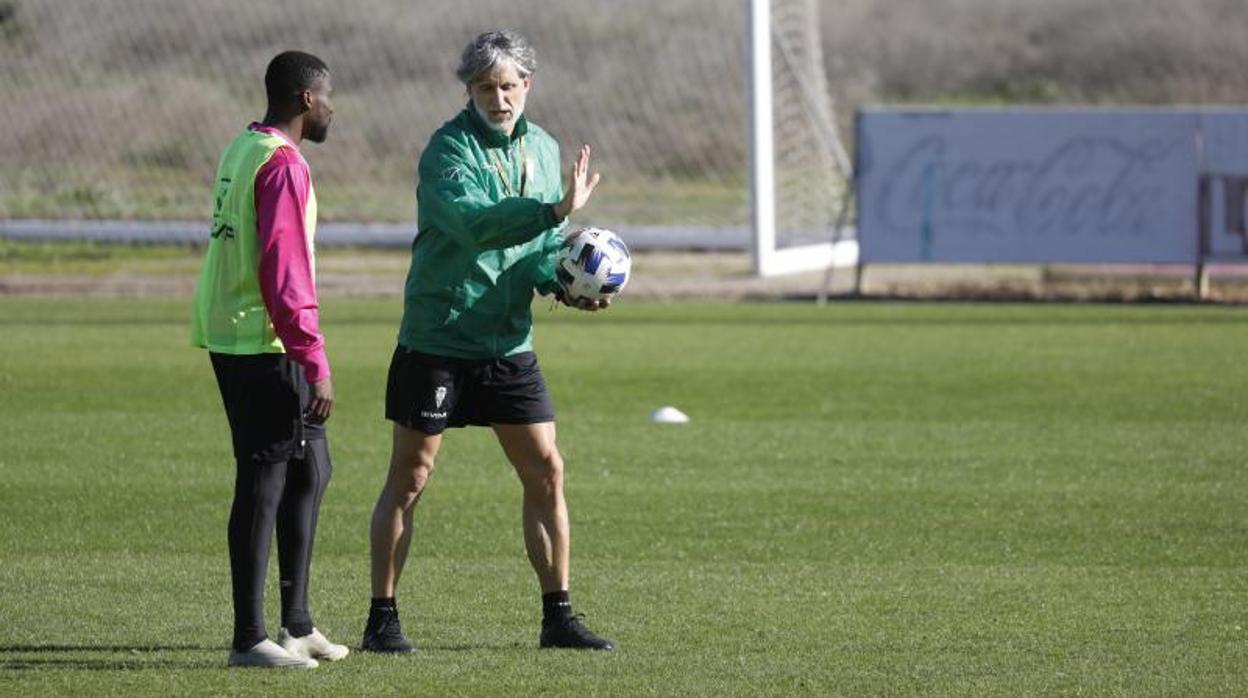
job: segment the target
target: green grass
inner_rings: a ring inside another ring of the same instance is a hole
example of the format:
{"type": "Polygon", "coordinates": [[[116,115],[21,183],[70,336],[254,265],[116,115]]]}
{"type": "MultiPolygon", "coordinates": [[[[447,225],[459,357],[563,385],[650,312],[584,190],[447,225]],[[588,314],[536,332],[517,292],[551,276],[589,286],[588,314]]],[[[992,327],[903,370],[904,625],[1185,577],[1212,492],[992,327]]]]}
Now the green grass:
{"type": "MultiPolygon", "coordinates": [[[[423,650],[413,658],[352,657],[306,674],[225,670],[230,621],[225,525],[232,482],[226,425],[205,355],[185,346],[185,300],[80,301],[1,299],[0,308],[0,694],[406,694],[564,695],[1237,694],[1248,684],[1248,436],[1247,310],[1241,308],[1005,305],[618,305],[605,315],[538,310],[538,347],[558,407],[573,527],[573,593],[592,626],[618,639],[621,649],[609,656],[538,652],[536,585],[522,552],[518,486],[486,430],[453,431],[417,517],[418,534],[400,596],[409,631],[423,650]],[[650,424],[646,413],[663,404],[675,404],[693,417],[687,426],[650,424]]],[[[317,625],[335,638],[357,644],[368,602],[366,527],[389,451],[380,405],[399,303],[328,299],[323,310],[339,400],[330,432],[336,471],[324,505],[312,582],[317,625]]]]}

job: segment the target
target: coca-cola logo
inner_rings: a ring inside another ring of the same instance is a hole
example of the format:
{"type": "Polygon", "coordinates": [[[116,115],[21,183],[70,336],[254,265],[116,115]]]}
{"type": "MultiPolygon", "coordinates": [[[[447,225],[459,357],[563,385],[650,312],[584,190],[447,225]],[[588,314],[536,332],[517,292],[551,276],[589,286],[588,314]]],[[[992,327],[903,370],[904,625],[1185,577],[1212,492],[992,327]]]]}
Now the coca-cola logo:
{"type": "Polygon", "coordinates": [[[955,228],[966,234],[1001,236],[1078,236],[1133,237],[1147,234],[1166,213],[1169,192],[1163,178],[1167,160],[1179,149],[1193,146],[1175,139],[1154,138],[1130,143],[1107,137],[1076,136],[1035,155],[1013,154],[996,159],[962,155],[944,136],[934,135],[918,140],[880,174],[879,194],[870,205],[885,234],[908,235],[927,228],[955,228]]]}

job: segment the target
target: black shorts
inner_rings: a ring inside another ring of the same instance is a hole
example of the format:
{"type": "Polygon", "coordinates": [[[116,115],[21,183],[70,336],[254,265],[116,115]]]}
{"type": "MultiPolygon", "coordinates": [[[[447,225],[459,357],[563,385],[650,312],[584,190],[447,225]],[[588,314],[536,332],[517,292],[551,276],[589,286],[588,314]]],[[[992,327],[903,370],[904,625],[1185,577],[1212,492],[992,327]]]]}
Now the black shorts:
{"type": "Polygon", "coordinates": [[[426,354],[397,346],[389,370],[386,398],[386,418],[402,426],[429,434],[439,434],[447,428],[501,424],[531,424],[555,421],[554,408],[534,352],[527,352],[496,359],[459,359],[426,354]]]}
{"type": "Polygon", "coordinates": [[[324,426],[305,422],[304,415],[310,401],[310,392],[303,367],[283,353],[232,355],[213,352],[210,356],[231,430],[234,454],[237,461],[279,462],[302,456],[305,441],[325,438],[324,426]]]}

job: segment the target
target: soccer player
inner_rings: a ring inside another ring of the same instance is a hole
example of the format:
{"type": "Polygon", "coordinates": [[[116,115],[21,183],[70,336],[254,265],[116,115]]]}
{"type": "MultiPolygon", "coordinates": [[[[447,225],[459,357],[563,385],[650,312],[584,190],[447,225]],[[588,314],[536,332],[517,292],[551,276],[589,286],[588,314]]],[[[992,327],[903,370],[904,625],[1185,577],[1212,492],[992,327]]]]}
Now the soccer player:
{"type": "MultiPolygon", "coordinates": [[[[523,37],[507,31],[481,34],[464,49],[457,74],[468,90],[468,106],[434,133],[418,164],[418,229],[405,289],[405,309],[387,380],[386,417],[394,423],[389,473],[371,518],[372,602],[362,644],[366,651],[404,653],[415,649],[400,627],[395,595],[411,541],[413,509],[430,478],[445,428],[472,425],[491,427],[523,486],[522,516],[525,545],[541,589],[543,615],[539,646],[611,650],[614,642],[593,634],[572,611],[569,595],[569,524],[563,489],[563,461],[557,448],[553,405],[532,347],[531,307],[534,291],[562,298],[554,277],[554,260],[568,216],[586,205],[600,178],[588,175],[590,148],[583,145],[573,165],[568,191],[561,192],[559,146],[546,132],[524,118],[524,110],[535,67],[534,51],[523,37]]],[[[605,302],[584,302],[585,311],[606,307],[605,302]]]]}
{"type": "Polygon", "coordinates": [[[346,646],[329,642],[314,626],[307,599],[312,548],[320,503],[332,471],[324,423],[329,418],[335,395],[318,318],[313,245],[317,207],[309,167],[298,149],[303,141],[324,142],[332,119],[330,72],[320,58],[291,50],[272,58],[265,75],[268,109],[262,122],[252,123],[227,146],[221,158],[214,191],[213,225],[193,307],[192,344],[208,349],[230,427],[236,467],[235,491],[227,530],[235,619],[230,666],[315,668],[318,659],[337,660],[348,654],[346,646]],[[277,644],[268,639],[263,616],[264,588],[271,538],[276,527],[281,585],[281,630],[277,644]]]}

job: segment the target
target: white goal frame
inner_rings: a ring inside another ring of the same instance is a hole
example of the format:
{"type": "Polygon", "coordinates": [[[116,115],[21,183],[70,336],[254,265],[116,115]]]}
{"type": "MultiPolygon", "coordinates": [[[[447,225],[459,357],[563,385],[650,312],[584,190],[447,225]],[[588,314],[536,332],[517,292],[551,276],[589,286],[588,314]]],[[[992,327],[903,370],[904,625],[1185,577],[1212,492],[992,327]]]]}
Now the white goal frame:
{"type": "Polygon", "coordinates": [[[747,28],[749,71],[750,156],[749,161],[752,270],[757,276],[774,276],[805,271],[857,266],[858,248],[856,239],[839,239],[841,231],[830,231],[829,242],[782,248],[776,246],[776,199],[773,103],[771,9],[769,0],[747,0],[747,28]]]}

